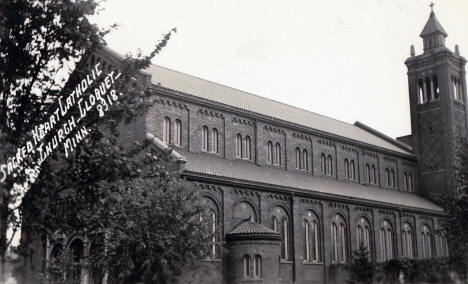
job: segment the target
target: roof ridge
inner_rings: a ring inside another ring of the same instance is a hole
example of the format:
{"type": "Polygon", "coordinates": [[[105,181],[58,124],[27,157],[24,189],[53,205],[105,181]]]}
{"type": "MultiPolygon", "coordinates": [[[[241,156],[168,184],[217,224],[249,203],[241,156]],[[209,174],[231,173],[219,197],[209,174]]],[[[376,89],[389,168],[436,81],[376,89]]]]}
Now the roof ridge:
{"type": "MultiPolygon", "coordinates": [[[[277,103],[303,111],[324,117],[325,118],[329,119],[352,126],[354,126],[354,124],[353,123],[349,123],[338,119],[308,110],[292,105],[262,96],[236,88],[226,85],[212,81],[199,77],[182,72],[156,64],[151,64],[151,65],[178,73],[187,76],[204,81],[209,83],[218,85],[223,87],[241,92],[250,95],[266,100],[268,100],[277,103]]],[[[224,103],[223,103],[221,104],[228,105],[224,103]]]]}

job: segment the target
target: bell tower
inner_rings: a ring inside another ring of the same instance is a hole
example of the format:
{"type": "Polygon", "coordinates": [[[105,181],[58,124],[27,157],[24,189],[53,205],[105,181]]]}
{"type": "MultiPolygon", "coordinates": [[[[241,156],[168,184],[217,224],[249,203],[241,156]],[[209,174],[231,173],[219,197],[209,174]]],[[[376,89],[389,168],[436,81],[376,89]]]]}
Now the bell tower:
{"type": "Polygon", "coordinates": [[[436,17],[431,3],[431,12],[428,20],[420,36],[423,40],[423,53],[416,56],[413,45],[411,48],[411,56],[405,62],[408,69],[408,78],[412,135],[403,139],[412,144],[413,152],[418,158],[418,178],[419,182],[418,191],[424,196],[429,197],[433,193],[448,195],[456,193],[457,188],[456,179],[457,155],[461,140],[466,139],[468,126],[467,119],[467,108],[465,70],[466,59],[460,56],[457,45],[454,53],[445,46],[445,39],[448,35],[438,21],[436,17]]]}

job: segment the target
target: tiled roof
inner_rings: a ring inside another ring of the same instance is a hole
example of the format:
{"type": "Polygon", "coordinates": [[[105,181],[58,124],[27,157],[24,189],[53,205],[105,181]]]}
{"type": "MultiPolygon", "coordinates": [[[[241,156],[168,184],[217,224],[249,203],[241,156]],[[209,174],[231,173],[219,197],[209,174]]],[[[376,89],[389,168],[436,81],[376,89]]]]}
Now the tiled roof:
{"type": "Polygon", "coordinates": [[[332,178],[312,175],[306,173],[286,170],[270,166],[259,166],[250,162],[223,159],[209,154],[200,154],[184,151],[179,151],[187,160],[185,167],[185,172],[200,174],[213,177],[220,177],[238,181],[244,181],[267,185],[271,185],[308,191],[321,194],[345,197],[351,200],[360,200],[386,204],[409,208],[435,211],[442,212],[442,208],[422,197],[412,193],[363,185],[352,182],[342,181],[332,178]]]}
{"type": "Polygon", "coordinates": [[[356,126],[301,109],[278,102],[245,92],[212,82],[162,67],[161,66],[151,65],[145,72],[152,75],[151,82],[154,85],[207,100],[266,116],[270,118],[278,119],[332,134],[366,143],[390,150],[406,154],[411,154],[410,152],[399,147],[363,129],[356,126]]]}
{"type": "Polygon", "coordinates": [[[257,223],[251,218],[250,218],[241,222],[241,223],[228,233],[228,235],[250,234],[268,234],[279,235],[279,233],[272,230],[262,225],[257,223]]]}
{"type": "Polygon", "coordinates": [[[237,239],[254,238],[261,238],[262,240],[266,238],[281,240],[281,235],[277,232],[255,222],[251,216],[250,218],[243,221],[226,235],[226,240],[228,241],[237,239]]]}
{"type": "Polygon", "coordinates": [[[438,32],[442,33],[446,38],[448,35],[443,28],[436,18],[434,13],[432,12],[431,11],[430,17],[423,30],[420,35],[420,37],[424,37],[425,36],[433,33],[438,32]]]}

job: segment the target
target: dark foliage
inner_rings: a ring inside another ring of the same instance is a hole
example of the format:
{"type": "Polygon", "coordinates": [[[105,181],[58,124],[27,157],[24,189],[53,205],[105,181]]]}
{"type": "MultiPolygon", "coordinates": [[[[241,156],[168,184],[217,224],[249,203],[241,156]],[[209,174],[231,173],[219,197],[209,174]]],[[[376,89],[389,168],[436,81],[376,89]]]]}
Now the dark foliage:
{"type": "Polygon", "coordinates": [[[376,269],[375,264],[370,260],[369,256],[369,252],[366,246],[361,242],[358,249],[353,251],[352,262],[346,268],[349,272],[350,279],[349,283],[364,284],[372,283],[376,269]]]}
{"type": "Polygon", "coordinates": [[[210,237],[210,232],[205,230],[203,223],[204,208],[201,196],[199,196],[191,183],[171,177],[167,177],[163,179],[139,179],[133,182],[130,187],[115,194],[110,202],[115,202],[114,206],[119,208],[115,215],[110,216],[109,225],[106,229],[105,248],[103,263],[109,274],[109,283],[172,283],[197,261],[203,257],[204,248],[210,237]]]}
{"type": "Polygon", "coordinates": [[[397,258],[378,265],[375,280],[380,283],[455,283],[451,276],[450,268],[446,259],[417,259],[397,258]]]}

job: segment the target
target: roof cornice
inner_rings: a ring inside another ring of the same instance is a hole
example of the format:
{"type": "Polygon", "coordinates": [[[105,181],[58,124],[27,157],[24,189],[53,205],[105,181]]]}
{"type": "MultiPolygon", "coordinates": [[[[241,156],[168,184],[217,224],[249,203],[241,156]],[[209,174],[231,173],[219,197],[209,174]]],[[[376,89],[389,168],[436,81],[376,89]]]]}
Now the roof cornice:
{"type": "Polygon", "coordinates": [[[219,184],[220,185],[241,187],[247,189],[273,193],[277,193],[289,195],[294,195],[298,197],[314,198],[321,199],[325,201],[336,202],[340,202],[346,204],[360,206],[358,205],[396,211],[403,211],[407,213],[431,215],[435,217],[445,217],[448,215],[441,211],[428,210],[406,206],[400,205],[393,205],[377,201],[373,201],[357,198],[313,191],[309,191],[301,189],[287,188],[280,186],[269,184],[264,184],[216,176],[217,177],[197,173],[187,172],[186,171],[181,174],[187,178],[199,181],[219,184]]]}

